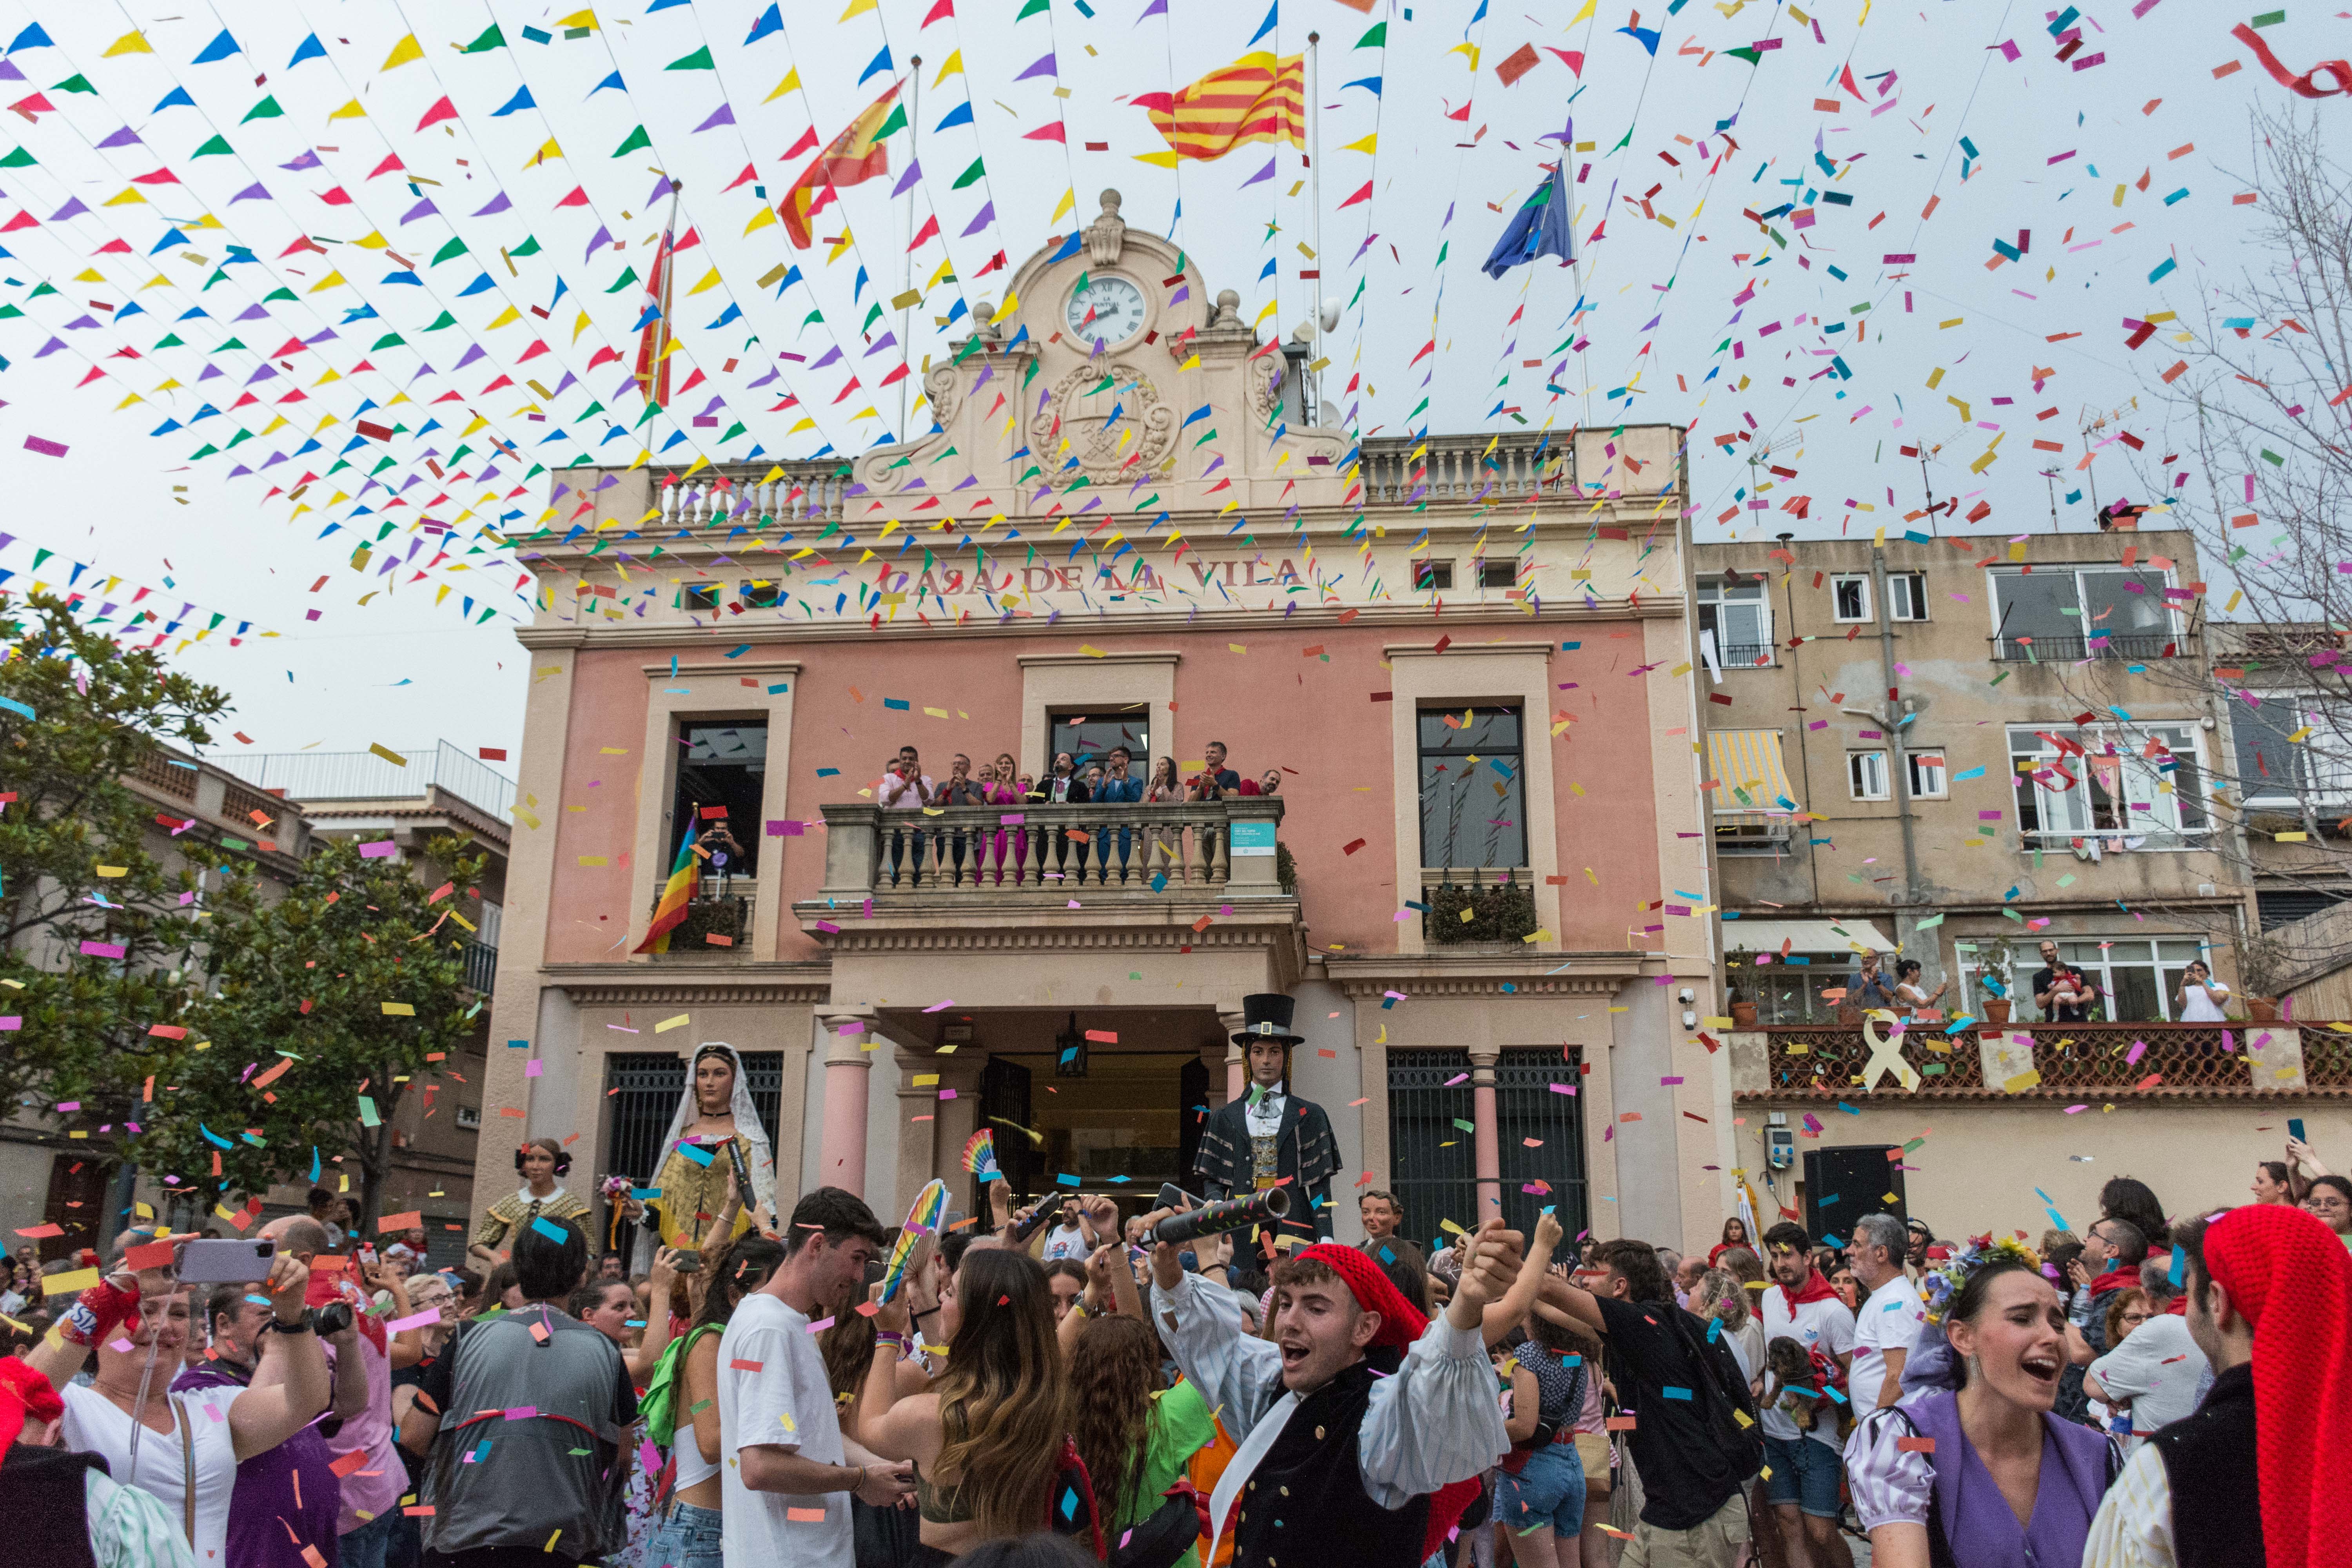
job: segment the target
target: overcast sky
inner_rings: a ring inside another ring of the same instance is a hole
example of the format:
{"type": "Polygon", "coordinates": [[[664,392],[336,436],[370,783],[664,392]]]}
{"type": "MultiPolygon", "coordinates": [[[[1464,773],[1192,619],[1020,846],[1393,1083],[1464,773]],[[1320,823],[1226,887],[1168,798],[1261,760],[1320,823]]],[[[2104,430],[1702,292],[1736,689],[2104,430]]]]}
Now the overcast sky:
{"type": "MultiPolygon", "coordinates": [[[[357,418],[362,397],[415,429],[429,413],[445,427],[354,454],[436,494],[425,456],[446,464],[472,410],[497,434],[552,463],[585,450],[619,464],[637,455],[636,404],[614,392],[625,366],[587,361],[607,346],[633,357],[642,277],[667,210],[662,172],[683,180],[677,418],[708,416],[664,465],[861,448],[898,429],[896,389],[872,391],[902,353],[919,366],[967,323],[939,325],[957,299],[1001,300],[1003,272],[981,276],[994,253],[1017,265],[1050,236],[1092,217],[1106,185],[1129,222],[1172,237],[1271,333],[1307,319],[1317,291],[1352,303],[1329,349],[1335,406],[1366,435],[1559,427],[1622,419],[1697,425],[1692,444],[1696,537],[1867,532],[1920,504],[1919,465],[1896,448],[1924,436],[1937,493],[1990,501],[1985,533],[2089,527],[2084,433],[2179,356],[2166,335],[2126,349],[2125,319],[2194,310],[2215,279],[2234,275],[2254,209],[2231,202],[2248,164],[2250,104],[2288,101],[2228,30],[2241,16],[2180,0],[2089,11],[2063,63],[2051,12],[1992,0],[1908,5],[1747,2],[1643,8],[1284,0],[1259,49],[1302,50],[1321,33],[1315,100],[1324,166],[1317,184],[1293,149],[1246,145],[1221,161],[1166,168],[1148,114],[1129,100],[1170,90],[1234,59],[1269,16],[1263,0],[826,0],[782,7],[785,26],[752,39],[766,0],[597,7],[589,31],[565,36],[577,9],[482,0],[0,5],[0,35],[38,24],[51,46],[10,54],[0,101],[40,90],[55,111],[6,121],[35,165],[1,167],[5,295],[26,313],[0,324],[0,468],[15,501],[0,563],[21,586],[37,547],[281,635],[233,648],[213,640],[179,662],[226,689],[257,750],[518,744],[528,659],[514,641],[517,574],[456,553],[478,523],[519,511],[524,527],[546,505],[545,476],[503,500],[516,462],[460,526],[453,557],[411,583],[431,545],[389,578],[350,565],[382,520],[282,493],[306,468],[322,474],[357,418]],[[921,176],[894,201],[909,139],[895,137],[888,179],[848,190],[797,252],[780,224],[755,222],[830,138],[894,79],[905,78],[921,176]],[[1487,279],[1477,268],[1573,122],[1578,268],[1548,260],[1487,279]],[[1812,497],[1808,521],[1777,510],[1717,521],[1754,479],[1704,442],[1750,427],[1795,478],[1763,494],[1812,497]],[[149,436],[248,391],[272,405],[298,386],[288,428],[192,463],[227,418],[149,436]],[[929,287],[903,331],[896,312],[862,326],[905,287],[910,226],[939,222],[912,257],[912,283],[929,287]],[[325,413],[324,449],[233,479],[229,468],[291,452],[325,413]],[[256,383],[261,355],[289,338],[335,335],[256,383]],[[231,243],[257,258],[204,289],[231,243]],[[1741,215],[1811,207],[1773,218],[1785,249],[1741,215]],[[1532,45],[1533,63],[1507,86],[1496,68],[1532,45]],[[460,52],[496,22],[506,47],[460,52]],[[715,69],[666,69],[708,46],[715,69]],[[1722,51],[1772,39],[1759,66],[1722,51]],[[234,317],[282,285],[295,299],[234,317]],[[805,283],[761,286],[795,263],[805,283]]],[[[2262,36],[2297,70],[2347,50],[2342,24],[2298,12],[2262,36]]],[[[2130,488],[2118,463],[2095,465],[2099,500],[2130,488]]]]}

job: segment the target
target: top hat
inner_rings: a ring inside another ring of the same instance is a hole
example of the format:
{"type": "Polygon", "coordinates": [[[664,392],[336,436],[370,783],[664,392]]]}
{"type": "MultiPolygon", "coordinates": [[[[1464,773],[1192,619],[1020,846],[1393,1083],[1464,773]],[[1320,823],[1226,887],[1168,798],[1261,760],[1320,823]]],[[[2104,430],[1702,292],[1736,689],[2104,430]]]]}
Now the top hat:
{"type": "Polygon", "coordinates": [[[1286,1045],[1303,1044],[1306,1037],[1291,1031],[1295,998],[1282,994],[1253,994],[1244,997],[1244,1023],[1243,1030],[1230,1037],[1232,1043],[1244,1046],[1268,1040],[1286,1045]]]}

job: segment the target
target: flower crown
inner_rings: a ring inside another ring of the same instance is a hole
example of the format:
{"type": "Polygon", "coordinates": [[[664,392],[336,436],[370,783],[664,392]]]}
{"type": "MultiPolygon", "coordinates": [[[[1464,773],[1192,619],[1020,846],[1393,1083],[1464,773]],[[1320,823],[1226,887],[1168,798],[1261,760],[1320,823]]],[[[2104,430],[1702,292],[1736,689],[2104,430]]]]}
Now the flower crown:
{"type": "Polygon", "coordinates": [[[2042,1264],[2039,1255],[2018,1237],[2006,1237],[1996,1240],[1989,1236],[1974,1238],[1942,1267],[1926,1273],[1920,1280],[1920,1293],[1928,1323],[1941,1326],[1953,1301],[1974,1274],[1991,1263],[2012,1259],[2038,1271],[2042,1264]]]}

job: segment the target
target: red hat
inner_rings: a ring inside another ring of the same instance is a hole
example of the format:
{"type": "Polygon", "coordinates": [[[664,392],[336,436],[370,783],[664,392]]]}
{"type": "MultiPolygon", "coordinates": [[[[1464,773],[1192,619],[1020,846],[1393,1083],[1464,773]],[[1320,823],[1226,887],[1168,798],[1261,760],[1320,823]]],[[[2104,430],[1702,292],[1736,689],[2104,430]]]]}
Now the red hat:
{"type": "Polygon", "coordinates": [[[45,1423],[55,1423],[65,1413],[61,1399],[44,1375],[16,1356],[0,1359],[0,1454],[16,1442],[28,1416],[45,1423]]]}
{"type": "Polygon", "coordinates": [[[2212,1219],[2201,1248],[2207,1272],[2228,1291],[2231,1307],[2252,1327],[2259,1492],[2263,1543],[2272,1568],[2307,1568],[2336,1558],[2352,1524],[2352,1479],[2339,1464],[2314,1463],[2314,1458],[2352,1429],[2352,1256],[2323,1222],[2301,1210],[2283,1205],[2243,1205],[2212,1219]]]}
{"type": "Polygon", "coordinates": [[[1427,1316],[1405,1300],[1386,1275],[1367,1255],[1356,1248],[1325,1241],[1293,1253],[1294,1260],[1321,1262],[1347,1284],[1360,1310],[1379,1313],[1382,1321],[1370,1345],[1404,1349],[1419,1339],[1427,1325],[1427,1316]]]}

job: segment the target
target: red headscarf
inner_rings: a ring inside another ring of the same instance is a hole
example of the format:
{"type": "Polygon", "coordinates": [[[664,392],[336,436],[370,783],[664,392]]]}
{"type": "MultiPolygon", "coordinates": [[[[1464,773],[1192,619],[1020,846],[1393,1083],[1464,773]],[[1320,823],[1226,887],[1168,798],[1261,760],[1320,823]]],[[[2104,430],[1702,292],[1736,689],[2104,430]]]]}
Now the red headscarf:
{"type": "Polygon", "coordinates": [[[2324,1223],[2302,1210],[2283,1205],[2248,1205],[2215,1217],[2204,1236],[2203,1257],[2209,1275],[2227,1290],[2230,1306],[2252,1326],[2261,1521],[2271,1568],[2309,1568],[2336,1560],[2352,1526],[2352,1479],[2342,1465],[2320,1458],[2352,1428],[2352,1256],[2324,1223]]]}
{"type": "Polygon", "coordinates": [[[17,1357],[0,1358],[0,1454],[16,1442],[28,1417],[47,1423],[56,1423],[64,1414],[62,1401],[46,1377],[17,1357]]]}
{"type": "Polygon", "coordinates": [[[1370,1344],[1402,1349],[1418,1340],[1428,1325],[1426,1316],[1405,1300],[1370,1257],[1354,1247],[1321,1242],[1294,1253],[1295,1259],[1319,1262],[1341,1277],[1361,1310],[1380,1313],[1382,1322],[1370,1344]]]}

